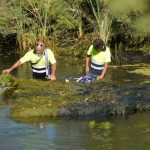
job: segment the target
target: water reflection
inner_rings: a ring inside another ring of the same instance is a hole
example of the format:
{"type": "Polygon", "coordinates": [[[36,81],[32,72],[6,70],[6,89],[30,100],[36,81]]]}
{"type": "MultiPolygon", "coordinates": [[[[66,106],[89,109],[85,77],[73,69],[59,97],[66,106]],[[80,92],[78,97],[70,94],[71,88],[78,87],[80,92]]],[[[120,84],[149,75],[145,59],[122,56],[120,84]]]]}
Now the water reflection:
{"type": "Polygon", "coordinates": [[[47,149],[56,150],[121,150],[132,150],[134,149],[139,150],[143,149],[145,150],[149,150],[150,148],[149,142],[150,138],[150,132],[145,132],[150,130],[150,124],[149,117],[150,113],[139,113],[131,116],[127,119],[123,118],[114,118],[111,121],[113,125],[112,128],[107,129],[93,128],[89,128],[88,123],[89,125],[89,120],[51,120],[44,122],[41,121],[37,122],[31,122],[27,124],[12,121],[7,117],[9,110],[7,109],[1,109],[0,114],[0,149],[23,150],[49,150],[47,149]]]}

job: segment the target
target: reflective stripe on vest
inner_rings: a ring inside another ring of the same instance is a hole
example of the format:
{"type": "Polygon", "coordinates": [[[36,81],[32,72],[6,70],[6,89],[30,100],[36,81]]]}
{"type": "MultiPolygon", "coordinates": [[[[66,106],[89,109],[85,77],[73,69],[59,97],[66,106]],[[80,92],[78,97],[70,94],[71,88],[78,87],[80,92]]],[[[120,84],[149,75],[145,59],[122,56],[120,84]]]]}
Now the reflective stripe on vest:
{"type": "Polygon", "coordinates": [[[92,74],[97,76],[101,74],[101,73],[104,68],[104,63],[98,62],[96,62],[92,60],[90,62],[90,68],[89,72],[92,73],[92,74]]]}
{"type": "Polygon", "coordinates": [[[96,70],[103,70],[104,68],[104,63],[98,62],[93,61],[95,60],[91,60],[90,65],[92,66],[90,67],[96,70]]]}
{"type": "Polygon", "coordinates": [[[41,66],[39,67],[35,66],[37,67],[33,66],[32,67],[32,71],[36,73],[46,73],[46,66],[41,66]]]}

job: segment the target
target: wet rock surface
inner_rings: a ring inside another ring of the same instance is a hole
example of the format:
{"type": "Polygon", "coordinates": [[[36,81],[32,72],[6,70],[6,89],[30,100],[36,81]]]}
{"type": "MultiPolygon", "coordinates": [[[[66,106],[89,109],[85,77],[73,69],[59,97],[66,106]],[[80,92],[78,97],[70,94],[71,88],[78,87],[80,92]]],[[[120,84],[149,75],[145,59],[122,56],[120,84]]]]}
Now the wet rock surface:
{"type": "Polygon", "coordinates": [[[139,110],[150,110],[150,83],[120,83],[120,84],[113,82],[104,82],[96,81],[91,84],[82,84],[73,82],[66,83],[63,81],[44,81],[20,79],[12,78],[9,76],[9,80],[6,81],[6,84],[3,84],[4,87],[14,87],[10,98],[14,100],[11,103],[11,117],[16,118],[42,117],[50,117],[54,118],[59,117],[64,117],[87,118],[91,117],[92,118],[96,118],[113,115],[123,115],[127,114],[132,113],[139,110]],[[10,79],[12,81],[12,85],[7,83],[10,79]]]}
{"type": "MultiPolygon", "coordinates": [[[[14,117],[30,117],[34,116],[65,117],[91,117],[111,115],[123,115],[132,111],[138,110],[149,110],[149,102],[150,104],[149,96],[149,92],[150,88],[149,84],[139,85],[118,85],[114,84],[114,85],[106,83],[96,83],[91,85],[87,85],[83,84],[83,85],[73,83],[67,84],[58,81],[54,82],[49,81],[47,82],[39,82],[33,81],[32,85],[37,88],[33,88],[27,87],[31,90],[26,90],[23,86],[15,92],[14,96],[16,97],[16,100],[12,106],[12,111],[11,115],[14,117]]],[[[31,81],[30,84],[31,86],[31,81]]]]}

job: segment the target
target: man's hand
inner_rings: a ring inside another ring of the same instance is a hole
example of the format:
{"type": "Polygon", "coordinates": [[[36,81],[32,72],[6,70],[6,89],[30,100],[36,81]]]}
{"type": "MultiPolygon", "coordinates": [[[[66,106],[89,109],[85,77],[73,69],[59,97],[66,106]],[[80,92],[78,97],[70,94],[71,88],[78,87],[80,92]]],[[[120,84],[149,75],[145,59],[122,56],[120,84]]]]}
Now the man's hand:
{"type": "Polygon", "coordinates": [[[89,72],[89,67],[86,67],[86,73],[89,72]]]}
{"type": "Polygon", "coordinates": [[[50,75],[50,79],[53,81],[54,80],[56,80],[56,76],[54,75],[50,75]]]}
{"type": "Polygon", "coordinates": [[[101,80],[105,77],[102,75],[101,75],[97,77],[97,80],[101,80]]]}
{"type": "Polygon", "coordinates": [[[10,73],[11,71],[11,69],[6,69],[1,72],[3,73],[10,73]]]}
{"type": "Polygon", "coordinates": [[[104,77],[108,67],[108,63],[105,63],[104,68],[100,76],[97,77],[98,80],[102,80],[104,77]]]}

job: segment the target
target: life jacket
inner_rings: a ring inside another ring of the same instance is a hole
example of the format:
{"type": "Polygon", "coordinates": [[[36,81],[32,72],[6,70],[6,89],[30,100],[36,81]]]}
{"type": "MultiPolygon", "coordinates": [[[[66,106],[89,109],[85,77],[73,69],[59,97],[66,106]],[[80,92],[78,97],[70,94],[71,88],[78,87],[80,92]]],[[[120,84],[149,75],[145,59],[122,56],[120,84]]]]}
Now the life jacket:
{"type": "Polygon", "coordinates": [[[106,54],[106,50],[107,48],[105,45],[101,51],[99,51],[95,50],[92,46],[92,50],[90,54],[91,58],[90,61],[90,65],[89,72],[92,73],[92,74],[97,76],[101,74],[103,69],[104,69],[105,60],[104,62],[103,60],[103,56],[104,58],[107,57],[102,55],[106,54]],[[97,58],[95,61],[94,57],[98,57],[97,58]]]}
{"type": "Polygon", "coordinates": [[[91,59],[90,62],[90,70],[89,68],[90,73],[94,74],[95,75],[100,75],[102,71],[104,68],[104,63],[99,62],[95,62],[95,61],[91,59]]]}
{"type": "Polygon", "coordinates": [[[47,78],[50,74],[50,70],[48,60],[48,55],[47,50],[46,48],[40,57],[39,60],[35,61],[37,62],[31,63],[30,61],[31,65],[33,74],[33,78],[39,79],[43,79],[47,78]],[[34,66],[39,63],[42,58],[43,57],[45,56],[45,66],[38,67],[40,66],[36,67],[38,66],[34,66]]]}

